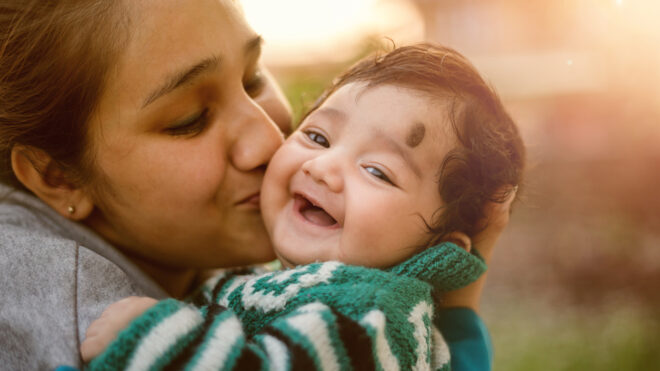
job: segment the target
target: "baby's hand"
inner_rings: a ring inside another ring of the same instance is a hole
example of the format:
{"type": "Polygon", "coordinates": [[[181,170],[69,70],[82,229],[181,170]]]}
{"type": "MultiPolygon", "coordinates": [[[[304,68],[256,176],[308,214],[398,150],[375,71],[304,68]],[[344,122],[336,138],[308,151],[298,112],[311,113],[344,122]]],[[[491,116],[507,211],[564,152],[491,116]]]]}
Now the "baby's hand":
{"type": "Polygon", "coordinates": [[[91,323],[86,332],[85,339],[81,345],[80,351],[83,361],[88,362],[102,353],[105,349],[117,336],[120,331],[127,327],[132,320],[139,316],[145,311],[157,303],[156,299],[145,297],[136,297],[134,296],[125,298],[114,303],[107,307],[98,319],[91,323]]]}

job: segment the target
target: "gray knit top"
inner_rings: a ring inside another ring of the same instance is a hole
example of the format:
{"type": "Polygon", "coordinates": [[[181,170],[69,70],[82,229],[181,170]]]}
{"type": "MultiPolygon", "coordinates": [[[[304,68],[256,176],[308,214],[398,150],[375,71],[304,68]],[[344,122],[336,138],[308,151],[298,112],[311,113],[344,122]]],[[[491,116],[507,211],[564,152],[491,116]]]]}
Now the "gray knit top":
{"type": "Polygon", "coordinates": [[[0,364],[2,369],[21,370],[52,369],[59,365],[81,365],[78,349],[87,327],[111,303],[129,295],[146,295],[158,298],[166,298],[166,294],[160,287],[117,250],[83,225],[67,220],[34,196],[0,184],[0,335],[0,364]]]}

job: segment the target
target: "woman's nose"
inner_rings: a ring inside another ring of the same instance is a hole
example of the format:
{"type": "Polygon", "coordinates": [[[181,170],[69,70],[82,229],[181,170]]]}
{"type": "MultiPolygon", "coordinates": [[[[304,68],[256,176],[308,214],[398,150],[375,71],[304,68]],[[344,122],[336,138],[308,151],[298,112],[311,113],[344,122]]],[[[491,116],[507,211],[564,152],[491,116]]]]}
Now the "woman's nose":
{"type": "Polygon", "coordinates": [[[343,191],[343,179],[341,166],[337,157],[326,153],[325,155],[321,155],[304,162],[301,168],[304,174],[312,178],[316,182],[327,186],[330,191],[337,193],[343,191]]]}
{"type": "Polygon", "coordinates": [[[229,136],[232,138],[229,149],[229,158],[234,167],[241,171],[250,171],[266,165],[270,160],[277,149],[282,145],[284,138],[282,133],[278,127],[255,101],[246,96],[237,106],[240,109],[234,110],[234,121],[237,125],[231,125],[229,136]]]}

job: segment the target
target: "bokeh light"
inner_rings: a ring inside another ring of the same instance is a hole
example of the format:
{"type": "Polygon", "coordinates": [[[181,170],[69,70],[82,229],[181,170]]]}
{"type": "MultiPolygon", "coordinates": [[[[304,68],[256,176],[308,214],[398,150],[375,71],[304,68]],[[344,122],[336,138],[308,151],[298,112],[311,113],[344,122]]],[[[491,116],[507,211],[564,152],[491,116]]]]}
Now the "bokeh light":
{"type": "Polygon", "coordinates": [[[357,0],[277,0],[243,0],[242,4],[249,22],[266,40],[264,55],[266,62],[273,64],[311,64],[321,61],[342,61],[350,57],[360,45],[364,38],[371,35],[391,38],[399,43],[404,43],[421,40],[423,36],[422,25],[413,5],[404,0],[357,0]]]}

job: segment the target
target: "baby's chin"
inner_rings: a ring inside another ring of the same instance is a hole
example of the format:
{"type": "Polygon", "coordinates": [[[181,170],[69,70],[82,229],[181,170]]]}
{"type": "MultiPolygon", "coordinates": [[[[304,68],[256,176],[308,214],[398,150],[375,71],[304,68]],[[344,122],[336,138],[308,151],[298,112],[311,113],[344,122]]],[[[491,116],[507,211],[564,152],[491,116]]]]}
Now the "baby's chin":
{"type": "Polygon", "coordinates": [[[275,254],[277,258],[280,262],[283,268],[289,269],[301,264],[297,264],[286,258],[276,251],[275,254]]]}
{"type": "Polygon", "coordinates": [[[328,261],[328,259],[325,259],[320,256],[303,254],[302,255],[294,251],[283,249],[279,249],[276,243],[274,243],[274,250],[276,257],[280,262],[283,268],[293,268],[298,266],[328,261]]]}

